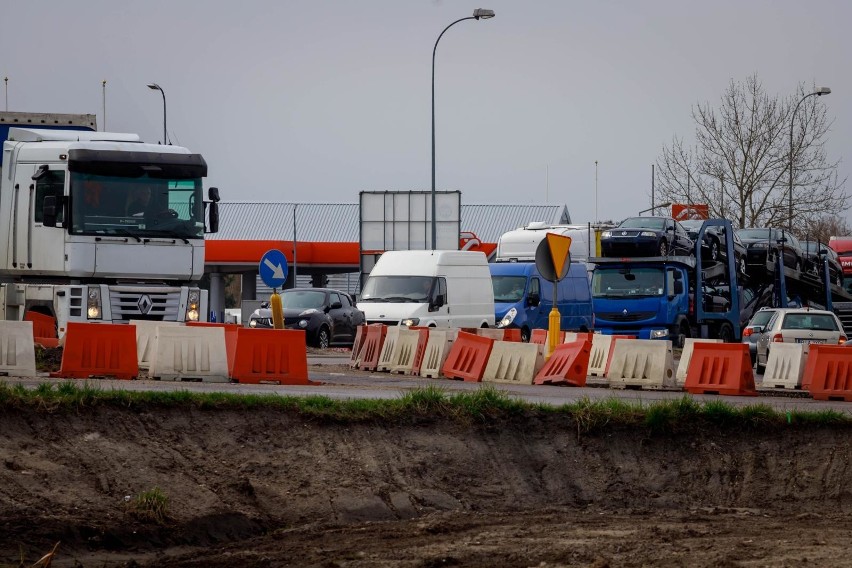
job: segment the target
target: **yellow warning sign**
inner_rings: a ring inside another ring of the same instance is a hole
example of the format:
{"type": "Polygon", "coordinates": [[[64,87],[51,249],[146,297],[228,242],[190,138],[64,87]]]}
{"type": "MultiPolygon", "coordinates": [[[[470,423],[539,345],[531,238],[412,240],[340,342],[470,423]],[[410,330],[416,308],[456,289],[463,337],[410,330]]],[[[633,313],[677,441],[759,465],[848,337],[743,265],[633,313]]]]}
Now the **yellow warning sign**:
{"type": "Polygon", "coordinates": [[[557,278],[560,279],[567,273],[567,266],[570,262],[570,247],[572,240],[570,237],[553,233],[547,233],[546,237],[551,257],[557,278]]]}

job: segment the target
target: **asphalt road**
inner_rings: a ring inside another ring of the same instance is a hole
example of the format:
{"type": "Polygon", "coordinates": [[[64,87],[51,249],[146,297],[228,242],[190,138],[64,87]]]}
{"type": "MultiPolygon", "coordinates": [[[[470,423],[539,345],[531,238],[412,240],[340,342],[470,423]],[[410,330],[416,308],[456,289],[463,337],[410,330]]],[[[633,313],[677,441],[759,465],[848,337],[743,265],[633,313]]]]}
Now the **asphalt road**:
{"type": "MultiPolygon", "coordinates": [[[[101,388],[134,391],[159,391],[182,390],[194,392],[216,392],[254,394],[277,394],[287,396],[323,395],[335,399],[396,399],[407,391],[427,385],[439,386],[449,392],[476,391],[482,384],[442,379],[428,379],[385,373],[350,372],[345,366],[349,363],[349,356],[308,356],[309,376],[314,384],[306,386],[262,384],[258,385],[230,383],[174,382],[152,380],[127,381],[103,379],[93,379],[80,382],[101,388]]],[[[852,403],[837,401],[817,401],[809,398],[805,392],[773,389],[761,390],[757,376],[759,396],[690,395],[681,391],[625,390],[608,388],[604,385],[594,386],[602,381],[594,377],[589,378],[589,386],[581,388],[537,385],[514,385],[495,383],[490,384],[514,397],[528,402],[558,406],[583,399],[598,400],[613,398],[642,403],[676,399],[689,395],[699,402],[721,400],[733,406],[765,404],[779,411],[795,410],[808,411],[832,410],[852,414],[852,403]]],[[[34,388],[40,383],[58,381],[45,376],[30,378],[0,377],[2,381],[34,388]]]]}

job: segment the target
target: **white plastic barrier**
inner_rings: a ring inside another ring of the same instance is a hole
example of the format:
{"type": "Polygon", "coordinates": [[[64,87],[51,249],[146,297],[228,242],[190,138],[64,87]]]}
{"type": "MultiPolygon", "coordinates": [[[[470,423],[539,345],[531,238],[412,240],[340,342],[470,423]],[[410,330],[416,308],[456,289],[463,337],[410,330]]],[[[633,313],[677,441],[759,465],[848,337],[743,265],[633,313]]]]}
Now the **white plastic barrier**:
{"type": "Polygon", "coordinates": [[[605,377],[606,367],[613,342],[613,337],[609,335],[599,334],[593,334],[588,371],[589,376],[601,377],[605,377]]]}
{"type": "Polygon", "coordinates": [[[459,330],[440,330],[432,328],[429,331],[429,336],[421,365],[420,376],[430,378],[438,378],[442,377],[441,370],[459,330]]]}
{"type": "Polygon", "coordinates": [[[806,359],[804,346],[800,344],[778,342],[772,344],[761,384],[762,387],[791,389],[801,388],[806,359]]]}
{"type": "Polygon", "coordinates": [[[500,328],[478,328],[475,333],[480,336],[489,338],[495,341],[503,341],[505,334],[505,330],[500,328]]]}
{"type": "Polygon", "coordinates": [[[721,343],[722,339],[687,338],[685,342],[679,362],[676,374],[676,381],[677,385],[682,387],[685,383],[688,369],[694,349],[694,343],[721,343]]]}
{"type": "Polygon", "coordinates": [[[672,341],[659,340],[637,340],[618,341],[614,344],[612,359],[607,376],[610,386],[615,388],[638,387],[648,389],[677,389],[673,365],[672,341]]]}
{"type": "Polygon", "coordinates": [[[410,374],[415,360],[420,334],[419,330],[411,330],[406,327],[401,327],[397,333],[397,338],[392,352],[390,356],[390,372],[399,373],[410,374]]]}
{"type": "Polygon", "coordinates": [[[382,347],[377,365],[377,371],[389,371],[392,366],[392,356],[399,333],[400,329],[408,329],[397,326],[388,326],[382,347]]]}
{"type": "Polygon", "coordinates": [[[488,361],[484,370],[482,382],[493,382],[531,385],[536,374],[544,366],[544,350],[545,346],[541,345],[515,342],[495,341],[488,361]]]}
{"type": "Polygon", "coordinates": [[[184,325],[179,322],[138,320],[130,320],[130,324],[135,326],[136,330],[136,337],[137,359],[139,368],[150,369],[150,361],[152,354],[156,349],[156,328],[159,326],[179,326],[184,325]]]}
{"type": "Polygon", "coordinates": [[[172,381],[191,380],[200,380],[206,382],[229,382],[224,327],[190,326],[158,326],[156,348],[153,352],[150,362],[149,377],[172,381]]]}
{"type": "Polygon", "coordinates": [[[33,325],[31,321],[0,321],[0,374],[11,376],[27,377],[36,375],[35,352],[33,337],[33,325]]]}

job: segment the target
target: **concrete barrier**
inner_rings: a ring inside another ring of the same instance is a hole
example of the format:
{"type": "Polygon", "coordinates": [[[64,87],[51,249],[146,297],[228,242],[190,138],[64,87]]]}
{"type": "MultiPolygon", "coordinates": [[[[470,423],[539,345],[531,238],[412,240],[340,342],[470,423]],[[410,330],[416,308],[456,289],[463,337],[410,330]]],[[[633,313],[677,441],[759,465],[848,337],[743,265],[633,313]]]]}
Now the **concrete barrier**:
{"type": "Polygon", "coordinates": [[[33,323],[29,321],[0,321],[0,375],[27,377],[36,375],[34,340],[33,335],[33,323]]]}
{"type": "Polygon", "coordinates": [[[175,381],[196,380],[206,382],[229,382],[229,373],[225,337],[225,330],[221,327],[212,327],[159,326],[157,330],[156,347],[150,361],[149,377],[162,380],[175,381]]]}
{"type": "Polygon", "coordinates": [[[767,388],[801,389],[806,362],[805,351],[802,344],[786,343],[781,342],[772,344],[762,380],[761,386],[767,388]]]}
{"type": "Polygon", "coordinates": [[[139,368],[150,369],[150,361],[153,351],[156,350],[156,328],[159,326],[181,326],[181,322],[139,320],[130,320],[130,324],[135,326],[136,330],[136,337],[137,359],[139,368]]]}
{"type": "Polygon", "coordinates": [[[666,389],[675,390],[679,388],[676,383],[673,365],[672,341],[658,340],[637,340],[617,341],[613,349],[612,359],[607,375],[609,385],[614,388],[636,387],[655,390],[666,389]]]}
{"type": "Polygon", "coordinates": [[[691,360],[695,343],[722,343],[722,339],[688,338],[685,341],[685,342],[679,362],[676,374],[676,381],[677,385],[682,387],[685,383],[690,360],[691,360]]]}
{"type": "Polygon", "coordinates": [[[482,382],[490,382],[531,385],[536,374],[544,364],[544,346],[536,344],[501,341],[495,341],[482,378],[482,382]]]}
{"type": "Polygon", "coordinates": [[[455,330],[437,329],[433,328],[429,330],[429,335],[420,370],[420,376],[428,378],[440,378],[443,376],[441,370],[459,330],[455,330]]]}

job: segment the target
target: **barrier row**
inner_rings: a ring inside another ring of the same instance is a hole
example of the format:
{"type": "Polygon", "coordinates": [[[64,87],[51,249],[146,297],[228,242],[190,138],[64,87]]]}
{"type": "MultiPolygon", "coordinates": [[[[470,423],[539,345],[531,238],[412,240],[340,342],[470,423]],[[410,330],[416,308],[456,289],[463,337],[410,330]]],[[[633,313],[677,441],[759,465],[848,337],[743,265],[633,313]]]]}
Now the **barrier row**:
{"type": "MultiPolygon", "coordinates": [[[[171,381],[186,381],[260,383],[309,385],[304,331],[244,328],[239,326],[213,323],[189,323],[185,325],[173,322],[133,321],[130,325],[116,324],[94,324],[69,322],[65,336],[60,370],[50,376],[65,378],[109,377],[119,379],[132,379],[138,377],[140,368],[147,368],[149,378],[171,381]]],[[[0,374],[19,376],[32,376],[36,375],[34,345],[34,321],[0,322],[0,374]]]]}
{"type": "MultiPolygon", "coordinates": [[[[630,388],[686,391],[695,394],[757,396],[748,345],[741,343],[726,344],[717,339],[687,339],[676,370],[671,341],[639,340],[634,337],[562,332],[559,343],[551,357],[545,361],[546,330],[535,330],[528,345],[498,329],[476,329],[464,330],[367,325],[359,327],[350,363],[351,368],[399,373],[427,378],[442,378],[476,382],[585,386],[587,381],[615,388],[630,388]]],[[[772,345],[761,387],[772,388],[801,389],[817,400],[852,400],[852,349],[838,346],[812,345],[808,354],[803,345],[778,343],[772,345]]]]}

